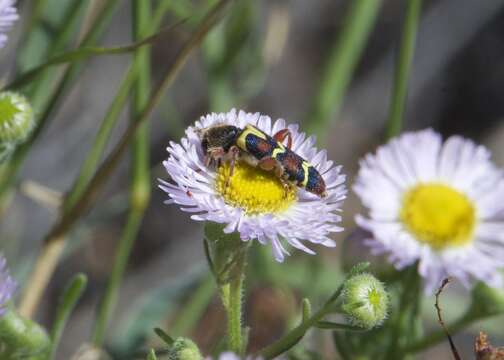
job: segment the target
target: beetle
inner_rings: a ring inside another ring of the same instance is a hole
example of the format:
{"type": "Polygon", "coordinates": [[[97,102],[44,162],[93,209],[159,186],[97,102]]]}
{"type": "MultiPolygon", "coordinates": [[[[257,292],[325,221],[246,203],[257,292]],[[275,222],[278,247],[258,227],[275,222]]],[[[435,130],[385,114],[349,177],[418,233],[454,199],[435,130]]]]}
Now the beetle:
{"type": "Polygon", "coordinates": [[[283,183],[287,187],[292,184],[305,189],[309,192],[323,198],[327,196],[325,182],[319,172],[307,161],[291,150],[292,142],[292,136],[288,129],[282,129],[272,136],[270,136],[251,124],[247,124],[243,129],[232,125],[222,124],[216,124],[197,131],[201,141],[202,149],[205,155],[205,166],[220,166],[222,162],[230,162],[230,171],[225,186],[227,187],[232,176],[236,161],[241,160],[254,167],[258,167],[266,171],[272,171],[283,183]],[[287,145],[282,144],[287,139],[287,145]]]}

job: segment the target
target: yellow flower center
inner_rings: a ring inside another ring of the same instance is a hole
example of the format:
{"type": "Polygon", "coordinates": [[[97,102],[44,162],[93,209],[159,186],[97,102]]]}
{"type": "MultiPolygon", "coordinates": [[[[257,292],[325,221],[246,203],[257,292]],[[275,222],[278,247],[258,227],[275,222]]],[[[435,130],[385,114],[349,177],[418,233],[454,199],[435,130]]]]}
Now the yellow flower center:
{"type": "Polygon", "coordinates": [[[0,99],[0,123],[5,123],[3,122],[11,121],[15,114],[16,114],[21,111],[13,104],[12,99],[6,96],[0,99]]]}
{"type": "Polygon", "coordinates": [[[425,183],[416,186],[407,192],[403,199],[403,206],[400,213],[400,218],[409,230],[416,236],[417,240],[426,243],[436,250],[440,250],[450,246],[460,246],[470,242],[476,220],[475,208],[470,200],[463,194],[449,186],[437,183],[425,183]]]}
{"type": "Polygon", "coordinates": [[[229,179],[227,188],[226,181],[229,177],[230,167],[228,163],[224,163],[218,168],[216,182],[215,186],[218,193],[222,195],[226,203],[232,206],[244,209],[248,215],[271,213],[277,213],[287,209],[297,198],[297,194],[296,187],[292,185],[285,185],[275,176],[273,172],[268,172],[241,162],[236,162],[233,175],[229,179]]]}
{"type": "Polygon", "coordinates": [[[382,294],[381,294],[374,288],[368,291],[368,298],[369,302],[374,309],[381,305],[380,304],[382,299],[382,294]]]}

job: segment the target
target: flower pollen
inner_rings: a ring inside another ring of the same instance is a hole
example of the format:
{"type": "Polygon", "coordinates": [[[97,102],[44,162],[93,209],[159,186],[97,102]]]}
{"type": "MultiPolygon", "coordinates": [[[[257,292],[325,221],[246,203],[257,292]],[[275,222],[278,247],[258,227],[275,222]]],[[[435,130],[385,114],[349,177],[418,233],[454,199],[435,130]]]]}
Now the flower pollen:
{"type": "Polygon", "coordinates": [[[215,185],[217,192],[221,194],[227,204],[244,209],[248,215],[252,215],[272,213],[278,213],[287,209],[297,198],[297,190],[295,186],[291,185],[286,186],[272,172],[268,172],[238,161],[235,165],[233,174],[229,180],[228,186],[226,188],[226,179],[228,178],[231,166],[227,163],[222,164],[218,169],[215,185]]]}
{"type": "Polygon", "coordinates": [[[440,183],[421,183],[404,194],[400,218],[409,230],[416,236],[418,240],[427,244],[436,250],[440,250],[450,246],[459,246],[466,245],[471,240],[476,221],[476,216],[475,209],[472,203],[465,195],[451,187],[440,183]]]}

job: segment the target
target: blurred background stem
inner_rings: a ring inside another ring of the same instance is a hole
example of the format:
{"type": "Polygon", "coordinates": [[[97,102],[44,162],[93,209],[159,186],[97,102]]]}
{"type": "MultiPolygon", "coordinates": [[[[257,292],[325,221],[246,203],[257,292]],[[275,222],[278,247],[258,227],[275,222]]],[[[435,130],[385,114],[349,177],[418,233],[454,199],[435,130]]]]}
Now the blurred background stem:
{"type": "Polygon", "coordinates": [[[215,293],[215,281],[212,275],[207,275],[202,278],[196,289],[193,290],[190,295],[187,302],[183,302],[183,307],[177,312],[177,316],[172,326],[170,332],[176,336],[187,336],[189,332],[201,317],[215,293]]]}
{"type": "Polygon", "coordinates": [[[402,127],[404,114],[406,106],[408,81],[410,77],[411,67],[413,60],[414,51],[415,47],[422,2],[421,0],[408,0],[400,44],[400,48],[397,57],[397,62],[395,67],[394,84],[390,105],[389,116],[387,124],[386,135],[387,139],[399,134],[402,127]]]}
{"type": "MultiPolygon", "coordinates": [[[[37,122],[37,126],[31,137],[24,143],[18,147],[7,165],[1,170],[0,183],[0,203],[9,189],[16,181],[18,173],[31,148],[42,131],[46,127],[53,117],[56,108],[63,100],[64,96],[70,92],[70,86],[74,84],[78,76],[82,66],[82,62],[77,61],[69,65],[61,77],[57,77],[58,69],[48,69],[42,76],[45,81],[35,83],[36,93],[41,92],[45,96],[34,94],[33,97],[40,99],[34,108],[36,112],[37,122]],[[48,91],[48,87],[54,88],[54,91],[48,91]],[[42,83],[46,85],[37,85],[42,83]],[[44,75],[47,73],[51,75],[44,75]]],[[[93,45],[97,41],[104,31],[111,19],[117,6],[118,0],[108,0],[103,3],[92,22],[89,26],[89,30],[86,32],[80,45],[85,46],[93,45]]],[[[72,13],[76,18],[81,5],[88,3],[84,1],[80,1],[80,6],[74,8],[72,13]]],[[[61,29],[58,33],[71,34],[71,29],[61,29]]],[[[75,22],[67,21],[65,26],[70,26],[75,22]]],[[[60,48],[54,48],[55,52],[63,50],[60,48]]],[[[47,54],[54,55],[54,52],[47,54]]]]}
{"type": "Polygon", "coordinates": [[[329,55],[327,62],[321,76],[318,93],[314,99],[308,122],[308,133],[313,133],[317,135],[322,143],[326,142],[326,135],[333,119],[337,114],[341,106],[345,94],[375,21],[381,4],[380,0],[371,1],[365,0],[355,0],[350,3],[350,8],[345,18],[345,24],[336,44],[329,55]]]}
{"type": "MultiPolygon", "coordinates": [[[[130,204],[127,222],[120,240],[107,288],[99,309],[92,340],[96,346],[101,347],[104,341],[105,333],[117,301],[120,286],[134,242],[137,237],[150,197],[150,183],[148,123],[144,123],[138,130],[132,144],[132,182],[130,190],[130,204]]],[[[136,50],[134,65],[137,69],[137,73],[131,107],[132,121],[136,119],[148,102],[150,95],[151,82],[150,75],[150,48],[142,48],[136,50]]],[[[143,0],[132,0],[132,19],[134,40],[136,41],[149,36],[152,30],[149,25],[152,17],[150,3],[143,0]]]]}
{"type": "Polygon", "coordinates": [[[205,17],[200,24],[180,50],[159,84],[153,92],[149,102],[135,121],[131,122],[116,146],[95,173],[76,205],[64,212],[45,237],[41,256],[37,257],[37,262],[24,291],[20,309],[27,317],[31,316],[37,307],[40,297],[50,278],[60,257],[66,235],[85,212],[91,207],[100,191],[118,165],[122,157],[127,150],[131,141],[135,138],[136,132],[141,125],[149,120],[151,114],[165,94],[165,90],[172,84],[181,68],[184,66],[193,50],[198,47],[206,35],[221,18],[230,0],[221,0],[205,17]],[[48,252],[47,249],[58,248],[60,252],[48,252]]]}
{"type": "MultiPolygon", "coordinates": [[[[90,150],[70,191],[66,196],[63,210],[66,211],[73,207],[81,196],[97,168],[102,157],[106,146],[110,138],[111,133],[125,104],[132,87],[136,80],[140,70],[140,66],[135,63],[141,59],[137,56],[134,60],[134,62],[128,69],[120,85],[117,93],[103,120],[90,150]]],[[[156,8],[148,25],[150,29],[148,32],[149,35],[153,33],[160,27],[163,18],[170,7],[171,0],[162,0],[156,8]]]]}
{"type": "Polygon", "coordinates": [[[54,359],[55,357],[56,351],[62,336],[64,328],[70,316],[87,285],[87,279],[86,275],[80,273],[75,275],[65,289],[56,312],[56,317],[50,333],[51,344],[50,359],[54,359]]]}

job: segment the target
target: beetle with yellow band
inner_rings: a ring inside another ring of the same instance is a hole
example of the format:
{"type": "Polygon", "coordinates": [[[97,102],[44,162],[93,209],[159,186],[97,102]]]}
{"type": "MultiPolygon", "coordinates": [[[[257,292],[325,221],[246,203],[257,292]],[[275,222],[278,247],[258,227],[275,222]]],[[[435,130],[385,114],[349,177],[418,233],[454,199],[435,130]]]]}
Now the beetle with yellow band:
{"type": "Polygon", "coordinates": [[[206,157],[206,165],[214,164],[218,167],[222,161],[230,161],[230,177],[232,176],[235,162],[239,160],[244,161],[250,165],[269,171],[273,171],[277,177],[287,184],[293,184],[306,190],[320,197],[326,197],[326,187],[323,178],[315,168],[291,149],[292,143],[292,138],[288,129],[281,130],[271,137],[253,125],[248,124],[242,129],[235,126],[222,124],[200,130],[202,149],[206,157]],[[283,143],[287,139],[287,146],[283,143]]]}

